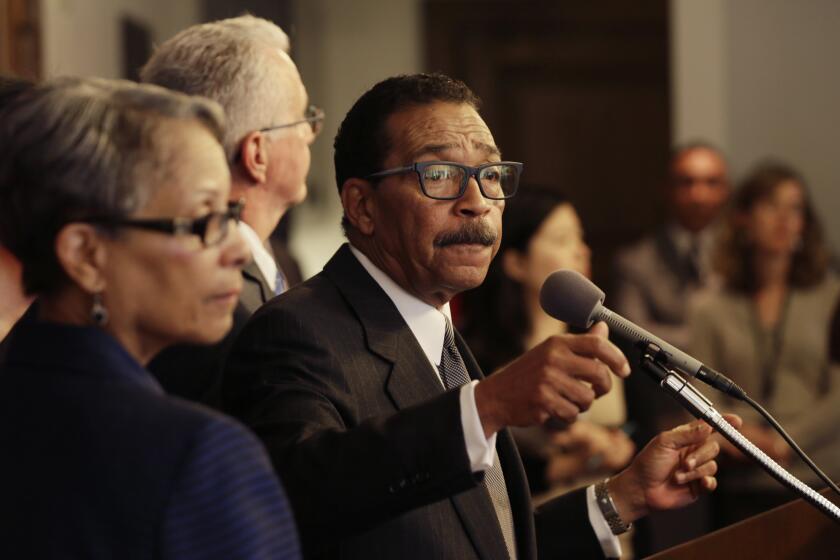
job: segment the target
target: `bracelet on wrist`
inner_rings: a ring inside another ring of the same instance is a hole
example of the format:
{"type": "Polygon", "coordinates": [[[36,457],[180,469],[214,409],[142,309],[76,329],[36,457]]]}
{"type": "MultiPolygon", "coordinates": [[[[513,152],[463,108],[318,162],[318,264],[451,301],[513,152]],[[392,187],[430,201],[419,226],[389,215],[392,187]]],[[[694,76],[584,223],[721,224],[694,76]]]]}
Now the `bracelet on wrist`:
{"type": "Polygon", "coordinates": [[[596,501],[600,510],[608,524],[612,533],[615,535],[623,534],[632,528],[632,524],[626,523],[620,516],[610,495],[607,485],[609,478],[597,483],[594,488],[596,501]]]}

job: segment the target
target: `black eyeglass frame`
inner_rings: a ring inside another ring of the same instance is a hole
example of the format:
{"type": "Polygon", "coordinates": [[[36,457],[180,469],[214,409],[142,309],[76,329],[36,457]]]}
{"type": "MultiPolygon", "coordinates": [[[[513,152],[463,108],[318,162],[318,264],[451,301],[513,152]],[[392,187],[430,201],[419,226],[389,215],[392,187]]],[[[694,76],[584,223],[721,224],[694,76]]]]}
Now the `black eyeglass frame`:
{"type": "Polygon", "coordinates": [[[315,105],[309,105],[305,111],[303,119],[289,123],[271,126],[259,129],[259,132],[268,132],[280,129],[293,127],[302,124],[307,123],[310,125],[313,135],[317,136],[321,130],[325,116],[325,113],[323,109],[315,105]]]}
{"type": "Polygon", "coordinates": [[[220,212],[211,212],[199,218],[148,218],[137,219],[106,217],[91,217],[77,221],[108,227],[127,227],[160,232],[172,235],[197,235],[205,247],[220,245],[227,237],[229,230],[229,224],[231,220],[237,223],[241,220],[241,215],[244,208],[244,200],[236,202],[229,202],[227,211],[220,212]],[[221,234],[218,240],[208,244],[205,237],[212,219],[221,219],[221,234]]]}
{"type": "Polygon", "coordinates": [[[474,167],[451,161],[427,161],[425,162],[416,162],[409,166],[380,171],[366,176],[367,180],[377,180],[388,176],[412,172],[416,172],[421,190],[426,197],[438,200],[456,200],[464,195],[470,178],[475,177],[482,195],[489,200],[503,200],[514,197],[518,189],[520,176],[524,167],[524,163],[509,161],[490,162],[474,167]],[[423,174],[426,168],[436,165],[447,165],[457,167],[464,171],[457,195],[445,197],[430,195],[426,189],[423,174]],[[483,186],[480,177],[480,173],[484,169],[501,165],[512,166],[516,172],[516,185],[512,193],[500,197],[488,195],[483,186]]]}

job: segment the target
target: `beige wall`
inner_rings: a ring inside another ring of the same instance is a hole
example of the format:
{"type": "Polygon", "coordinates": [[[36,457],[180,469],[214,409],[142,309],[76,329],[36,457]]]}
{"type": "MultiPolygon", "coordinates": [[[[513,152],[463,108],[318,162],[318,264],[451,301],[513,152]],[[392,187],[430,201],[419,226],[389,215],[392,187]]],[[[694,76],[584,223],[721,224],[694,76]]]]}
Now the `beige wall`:
{"type": "Polygon", "coordinates": [[[701,138],[718,143],[724,149],[728,149],[726,72],[727,60],[725,28],[726,0],[671,0],[671,61],[672,83],[672,134],[675,144],[701,138]]]}
{"type": "Polygon", "coordinates": [[[301,264],[305,277],[317,273],[344,239],[340,226],[341,213],[332,160],[332,143],[340,121],[358,97],[378,81],[395,74],[421,71],[420,0],[296,0],[297,35],[293,35],[293,51],[313,103],[321,105],[327,113],[324,130],[312,148],[313,157],[309,183],[310,194],[306,203],[295,211],[290,247],[301,264]]]}
{"type": "Polygon", "coordinates": [[[120,35],[120,19],[126,14],[149,26],[153,41],[161,42],[181,29],[198,21],[200,0],[41,0],[41,19],[43,43],[43,69],[45,78],[62,75],[99,76],[109,78],[122,77],[122,47],[120,35]]]}
{"type": "Polygon", "coordinates": [[[760,159],[770,156],[784,159],[799,169],[810,182],[817,207],[835,251],[840,245],[840,221],[834,217],[840,209],[840,121],[837,106],[840,101],[840,74],[837,70],[836,56],[840,49],[840,3],[833,0],[672,0],[673,135],[677,142],[701,136],[717,143],[729,154],[737,175],[741,175],[760,159]]]}

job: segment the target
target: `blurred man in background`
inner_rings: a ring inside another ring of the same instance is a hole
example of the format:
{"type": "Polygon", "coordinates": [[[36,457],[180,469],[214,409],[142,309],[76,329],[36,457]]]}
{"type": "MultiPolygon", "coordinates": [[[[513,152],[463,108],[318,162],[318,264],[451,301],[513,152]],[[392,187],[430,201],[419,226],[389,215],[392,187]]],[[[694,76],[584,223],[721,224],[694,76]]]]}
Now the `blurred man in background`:
{"type": "MultiPolygon", "coordinates": [[[[729,170],[723,154],[709,143],[695,142],[676,147],[672,153],[663,192],[668,203],[668,218],[658,230],[617,254],[614,272],[615,285],[608,304],[619,313],[676,346],[685,349],[689,342],[687,321],[688,303],[697,293],[715,283],[711,263],[715,226],[730,195],[729,170]]],[[[627,379],[625,383],[628,417],[636,428],[633,437],[638,446],[643,445],[658,432],[689,417],[674,400],[662,395],[650,395],[651,383],[646,374],[639,372],[627,379]]],[[[637,546],[641,552],[657,550],[703,534],[703,503],[686,510],[651,517],[637,529],[637,546]],[[689,522],[685,516],[695,516],[689,522]]],[[[632,366],[637,363],[638,355],[634,349],[624,347],[632,366]]]]}
{"type": "MultiPolygon", "coordinates": [[[[615,288],[610,298],[610,306],[619,313],[677,347],[685,348],[689,341],[687,321],[688,302],[693,295],[714,282],[711,270],[711,252],[714,241],[714,225],[730,194],[730,182],[727,164],[721,152],[709,144],[697,142],[678,147],[673,151],[664,192],[670,209],[669,218],[659,230],[618,254],[615,263],[615,288]]],[[[677,404],[666,399],[644,399],[644,406],[639,405],[648,388],[646,375],[632,376],[627,383],[627,395],[631,418],[641,424],[637,440],[641,444],[681,416],[682,410],[677,404]]],[[[634,357],[631,349],[624,349],[633,365],[634,357]]]]}
{"type": "Polygon", "coordinates": [[[678,347],[684,347],[689,340],[685,323],[688,297],[711,281],[710,253],[714,238],[712,228],[729,196],[730,182],[726,161],[720,151],[707,143],[693,143],[676,148],[672,156],[665,189],[670,211],[668,220],[659,230],[618,254],[615,267],[616,289],[611,296],[611,306],[618,312],[678,347]]]}

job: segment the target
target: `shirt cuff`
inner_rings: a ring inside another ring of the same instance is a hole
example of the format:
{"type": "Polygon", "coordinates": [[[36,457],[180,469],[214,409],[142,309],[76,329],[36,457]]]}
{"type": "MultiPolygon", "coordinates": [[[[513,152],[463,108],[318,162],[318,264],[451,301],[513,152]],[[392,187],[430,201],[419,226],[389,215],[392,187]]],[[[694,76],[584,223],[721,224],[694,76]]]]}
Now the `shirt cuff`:
{"type": "Polygon", "coordinates": [[[587,512],[590,523],[600,544],[605,557],[610,558],[621,558],[621,545],[617,536],[613,534],[597,503],[595,493],[594,484],[586,489],[587,512]]]}
{"type": "Polygon", "coordinates": [[[461,419],[465,442],[472,473],[484,471],[491,467],[494,461],[496,437],[495,433],[487,439],[484,434],[484,430],[479,417],[475,401],[474,391],[478,381],[474,380],[460,388],[460,399],[461,419]]]}

